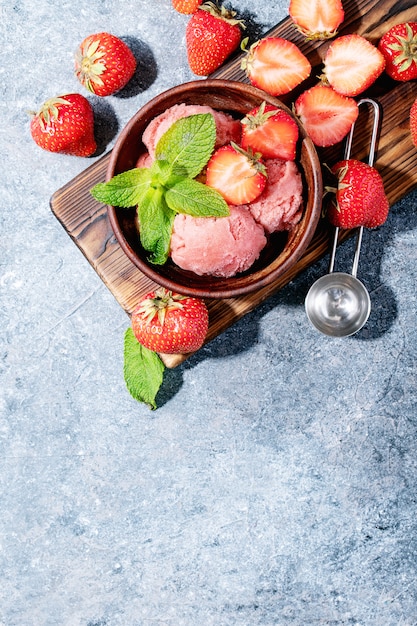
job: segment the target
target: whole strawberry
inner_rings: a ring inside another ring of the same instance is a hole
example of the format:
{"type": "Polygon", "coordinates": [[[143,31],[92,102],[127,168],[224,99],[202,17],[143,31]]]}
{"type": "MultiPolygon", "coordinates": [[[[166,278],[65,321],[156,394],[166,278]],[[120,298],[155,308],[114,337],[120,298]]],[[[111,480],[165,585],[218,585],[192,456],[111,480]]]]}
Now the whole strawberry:
{"type": "Polygon", "coordinates": [[[394,26],[385,33],[379,41],[378,48],[385,58],[386,64],[385,70],[388,75],[395,80],[405,82],[417,78],[417,22],[405,22],[394,26]]]}
{"type": "Polygon", "coordinates": [[[79,81],[91,92],[98,96],[108,96],[122,89],[132,77],[136,69],[136,59],[130,49],[120,38],[105,32],[87,36],[80,45],[75,54],[75,73],[79,81]]]}
{"type": "Polygon", "coordinates": [[[196,12],[200,5],[202,0],[172,0],[172,5],[175,10],[180,13],[188,15],[192,14],[196,12]]]}
{"type": "Polygon", "coordinates": [[[374,228],[381,225],[386,221],[389,210],[389,203],[384,190],[383,181],[378,171],[372,166],[354,159],[345,159],[337,163],[331,168],[338,181],[337,190],[327,187],[326,190],[335,193],[327,212],[328,219],[334,226],[344,229],[350,229],[362,226],[369,228],[374,228]]]}
{"type": "Polygon", "coordinates": [[[144,300],[136,307],[132,314],[131,321],[133,332],[138,342],[153,352],[169,354],[189,353],[197,350],[203,345],[208,329],[208,310],[203,300],[178,294],[161,287],[145,296],[144,300]]]}
{"type": "Polygon", "coordinates": [[[417,98],[416,98],[413,103],[410,109],[410,130],[412,141],[415,147],[417,148],[417,98]]]}
{"type": "Polygon", "coordinates": [[[241,28],[244,27],[242,21],[235,19],[235,12],[227,10],[223,7],[219,8],[212,2],[206,2],[191,17],[186,28],[186,42],[188,61],[191,70],[198,76],[207,76],[221,66],[224,62],[238,47],[241,40],[241,28]]]}
{"type": "Polygon", "coordinates": [[[30,126],[31,135],[36,144],[47,151],[85,157],[91,156],[97,148],[94,136],[94,116],[92,107],[86,98],[79,94],[69,94],[63,96],[50,99],[45,102],[37,113],[33,113],[30,126]]]}

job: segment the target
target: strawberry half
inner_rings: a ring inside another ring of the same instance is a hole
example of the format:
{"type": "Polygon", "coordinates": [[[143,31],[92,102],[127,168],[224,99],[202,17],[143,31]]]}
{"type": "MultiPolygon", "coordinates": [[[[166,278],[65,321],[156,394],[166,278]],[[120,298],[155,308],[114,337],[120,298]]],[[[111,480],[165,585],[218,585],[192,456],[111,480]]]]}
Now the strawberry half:
{"type": "Polygon", "coordinates": [[[324,61],[324,77],[333,88],[339,93],[346,96],[355,96],[361,93],[371,86],[382,73],[385,67],[385,59],[379,49],[362,36],[355,34],[349,34],[338,38],[332,42],[327,51],[324,61]]]}
{"type": "Polygon", "coordinates": [[[261,153],[263,158],[268,159],[278,158],[285,160],[294,160],[296,156],[297,141],[299,136],[299,131],[297,123],[289,113],[272,105],[263,102],[260,106],[255,108],[248,113],[242,121],[242,132],[241,145],[246,151],[250,148],[253,152],[257,152],[261,153]]]}
{"type": "Polygon", "coordinates": [[[98,96],[108,96],[122,89],[132,77],[136,69],[136,60],[130,48],[119,38],[111,34],[104,32],[91,35],[83,40],[75,54],[75,74],[79,81],[91,92],[98,96]]]}
{"type": "Polygon", "coordinates": [[[207,163],[206,184],[219,192],[227,202],[233,205],[240,205],[250,203],[260,195],[266,184],[267,179],[266,168],[259,155],[247,152],[234,143],[218,148],[207,163]]]}
{"type": "Polygon", "coordinates": [[[289,15],[300,32],[305,35],[307,40],[324,40],[334,37],[337,33],[337,29],[344,20],[344,12],[341,0],[290,0],[289,9],[289,15]]]}
{"type": "Polygon", "coordinates": [[[350,130],[352,125],[356,120],[359,112],[357,102],[352,98],[340,95],[331,87],[320,83],[301,94],[297,99],[294,106],[296,114],[300,119],[306,131],[316,146],[323,147],[331,146],[343,140],[350,130]]]}
{"type": "Polygon", "coordinates": [[[416,99],[413,103],[410,109],[410,128],[411,138],[414,145],[417,149],[417,97],[416,99]]]}
{"type": "Polygon", "coordinates": [[[401,81],[405,82],[417,78],[417,22],[405,22],[394,26],[385,33],[379,41],[378,48],[385,58],[386,64],[386,73],[395,80],[401,81]]]}
{"type": "MultiPolygon", "coordinates": [[[[310,62],[295,44],[285,39],[278,37],[267,37],[258,41],[251,46],[242,60],[241,67],[245,72],[251,84],[274,96],[284,95],[290,92],[309,76],[312,68],[310,62]]],[[[246,42],[242,42],[243,49],[246,42]]]]}
{"type": "Polygon", "coordinates": [[[338,180],[338,189],[326,188],[326,191],[335,192],[327,212],[328,219],[333,225],[343,229],[348,229],[360,227],[374,228],[380,226],[386,221],[389,210],[389,203],[384,190],[383,181],[378,171],[372,166],[354,159],[345,159],[337,163],[331,168],[338,180]]]}
{"type": "Polygon", "coordinates": [[[47,151],[85,157],[91,156],[96,150],[97,146],[94,137],[94,116],[92,107],[86,98],[79,94],[69,94],[64,96],[53,98],[46,101],[37,113],[33,113],[30,126],[31,135],[36,144],[47,151]]]}
{"type": "Polygon", "coordinates": [[[197,350],[203,345],[208,329],[208,310],[203,300],[178,294],[161,287],[155,291],[148,293],[135,309],[132,314],[131,321],[132,329],[137,341],[150,350],[155,352],[169,354],[189,353],[197,350]]]}
{"type": "Polygon", "coordinates": [[[244,26],[242,21],[235,18],[236,12],[227,10],[223,5],[220,10],[213,2],[206,2],[191,17],[186,28],[186,43],[188,62],[193,73],[199,76],[207,76],[221,66],[224,62],[239,46],[241,39],[241,30],[244,26]]]}

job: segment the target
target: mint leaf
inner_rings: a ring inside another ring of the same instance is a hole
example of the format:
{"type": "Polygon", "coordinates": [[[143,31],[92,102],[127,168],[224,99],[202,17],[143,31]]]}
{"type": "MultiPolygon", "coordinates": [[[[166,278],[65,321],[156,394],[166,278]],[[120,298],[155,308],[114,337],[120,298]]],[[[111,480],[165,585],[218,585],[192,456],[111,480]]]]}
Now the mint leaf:
{"type": "Polygon", "coordinates": [[[138,210],[139,230],[141,243],[144,248],[151,253],[148,260],[155,264],[161,265],[165,263],[169,253],[173,222],[176,214],[166,203],[164,195],[165,190],[161,187],[150,188],[138,205],[138,210]]]}
{"type": "Polygon", "coordinates": [[[149,188],[151,183],[151,172],[149,168],[135,168],[114,176],[110,181],[103,183],[99,183],[91,189],[91,193],[96,200],[103,203],[126,208],[134,206],[138,203],[149,188]]]}
{"type": "Polygon", "coordinates": [[[124,340],[124,378],[128,391],[135,400],[145,403],[153,410],[157,408],[155,399],[158,391],[162,384],[165,367],[159,356],[154,352],[146,348],[139,343],[134,335],[132,328],[130,327],[125,331],[124,340]]]}
{"type": "Polygon", "coordinates": [[[222,196],[216,190],[205,185],[193,179],[182,179],[165,192],[165,199],[169,208],[178,213],[182,213],[198,217],[221,217],[228,216],[230,212],[228,205],[222,196]]]}
{"type": "Polygon", "coordinates": [[[155,153],[156,159],[161,159],[172,164],[177,164],[185,168],[189,178],[193,178],[199,174],[208,161],[214,149],[216,134],[216,127],[213,115],[209,113],[193,115],[180,119],[173,123],[169,129],[162,135],[157,144],[155,153]]]}

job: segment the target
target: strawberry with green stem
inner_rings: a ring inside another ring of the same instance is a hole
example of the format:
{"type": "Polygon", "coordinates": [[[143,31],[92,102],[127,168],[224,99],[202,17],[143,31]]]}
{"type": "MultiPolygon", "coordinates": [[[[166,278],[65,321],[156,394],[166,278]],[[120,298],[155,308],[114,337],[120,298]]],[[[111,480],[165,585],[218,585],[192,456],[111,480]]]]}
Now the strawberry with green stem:
{"type": "Polygon", "coordinates": [[[135,308],[132,313],[130,327],[126,330],[124,340],[124,378],[127,389],[133,398],[148,405],[152,410],[157,408],[156,398],[163,381],[165,366],[160,356],[162,354],[177,354],[188,353],[198,350],[203,344],[207,336],[209,319],[208,310],[204,300],[197,298],[184,296],[160,287],[147,294],[135,308]]]}
{"type": "Polygon", "coordinates": [[[385,58],[386,64],[385,70],[388,75],[395,80],[405,82],[417,78],[417,22],[403,22],[392,27],[383,35],[378,44],[378,48],[385,58]]]}
{"type": "Polygon", "coordinates": [[[186,28],[186,44],[189,67],[197,76],[207,76],[220,67],[225,61],[238,47],[241,41],[242,30],[245,26],[242,20],[236,19],[236,13],[227,9],[223,6],[220,8],[212,2],[205,2],[191,17],[186,28]]]}
{"type": "Polygon", "coordinates": [[[38,112],[31,112],[32,117],[30,125],[31,136],[37,145],[43,149],[52,152],[87,157],[92,155],[97,148],[94,136],[94,113],[89,101],[82,95],[74,93],[50,99],[43,103],[38,112]]]}
{"type": "Polygon", "coordinates": [[[363,226],[367,228],[375,228],[382,225],[386,221],[389,210],[389,203],[385,193],[383,181],[378,171],[371,165],[355,159],[346,159],[336,163],[331,169],[337,180],[337,187],[326,187],[326,191],[334,193],[327,211],[327,217],[334,226],[344,229],[350,229],[363,226]]]}
{"type": "Polygon", "coordinates": [[[132,313],[131,323],[135,337],[142,345],[155,352],[169,354],[177,354],[194,352],[202,346],[208,330],[208,310],[203,300],[178,294],[161,287],[145,296],[132,313]]]}
{"type": "Polygon", "coordinates": [[[117,37],[107,32],[102,32],[85,37],[75,53],[75,74],[78,79],[91,93],[102,97],[112,95],[126,86],[135,73],[136,67],[136,59],[127,44],[117,37]]]}
{"type": "Polygon", "coordinates": [[[242,131],[241,146],[247,151],[250,147],[253,152],[257,152],[261,153],[263,158],[268,159],[272,159],[277,158],[285,160],[294,160],[296,156],[296,150],[299,133],[298,124],[288,112],[264,101],[260,106],[255,108],[248,112],[242,120],[242,131]]]}

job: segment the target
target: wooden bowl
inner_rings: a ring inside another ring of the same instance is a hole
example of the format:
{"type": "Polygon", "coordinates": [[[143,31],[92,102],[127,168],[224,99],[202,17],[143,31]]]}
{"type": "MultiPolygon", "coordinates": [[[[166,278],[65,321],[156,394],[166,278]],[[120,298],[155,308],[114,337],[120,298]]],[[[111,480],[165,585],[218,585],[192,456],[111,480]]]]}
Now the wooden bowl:
{"type": "MultiPolygon", "coordinates": [[[[300,131],[297,162],[303,178],[304,196],[304,209],[302,219],[291,231],[273,234],[254,265],[245,272],[229,278],[210,276],[200,276],[180,268],[169,259],[163,266],[152,265],[147,260],[148,253],[141,246],[135,220],[135,209],[125,209],[109,206],[108,211],[110,223],[121,248],[129,258],[143,273],[157,284],[186,295],[205,298],[229,298],[253,292],[271,283],[292,267],[301,257],[313,237],[321,213],[322,191],[322,180],[320,163],[314,145],[297,119],[300,131]]],[[[247,84],[226,80],[206,79],[189,82],[170,89],[153,98],[136,113],[122,131],[112,151],[106,174],[106,180],[124,171],[134,168],[139,157],[146,150],[141,140],[143,132],[152,119],[177,103],[208,105],[215,109],[228,112],[240,119],[253,108],[265,101],[293,114],[281,101],[247,84]]]]}

